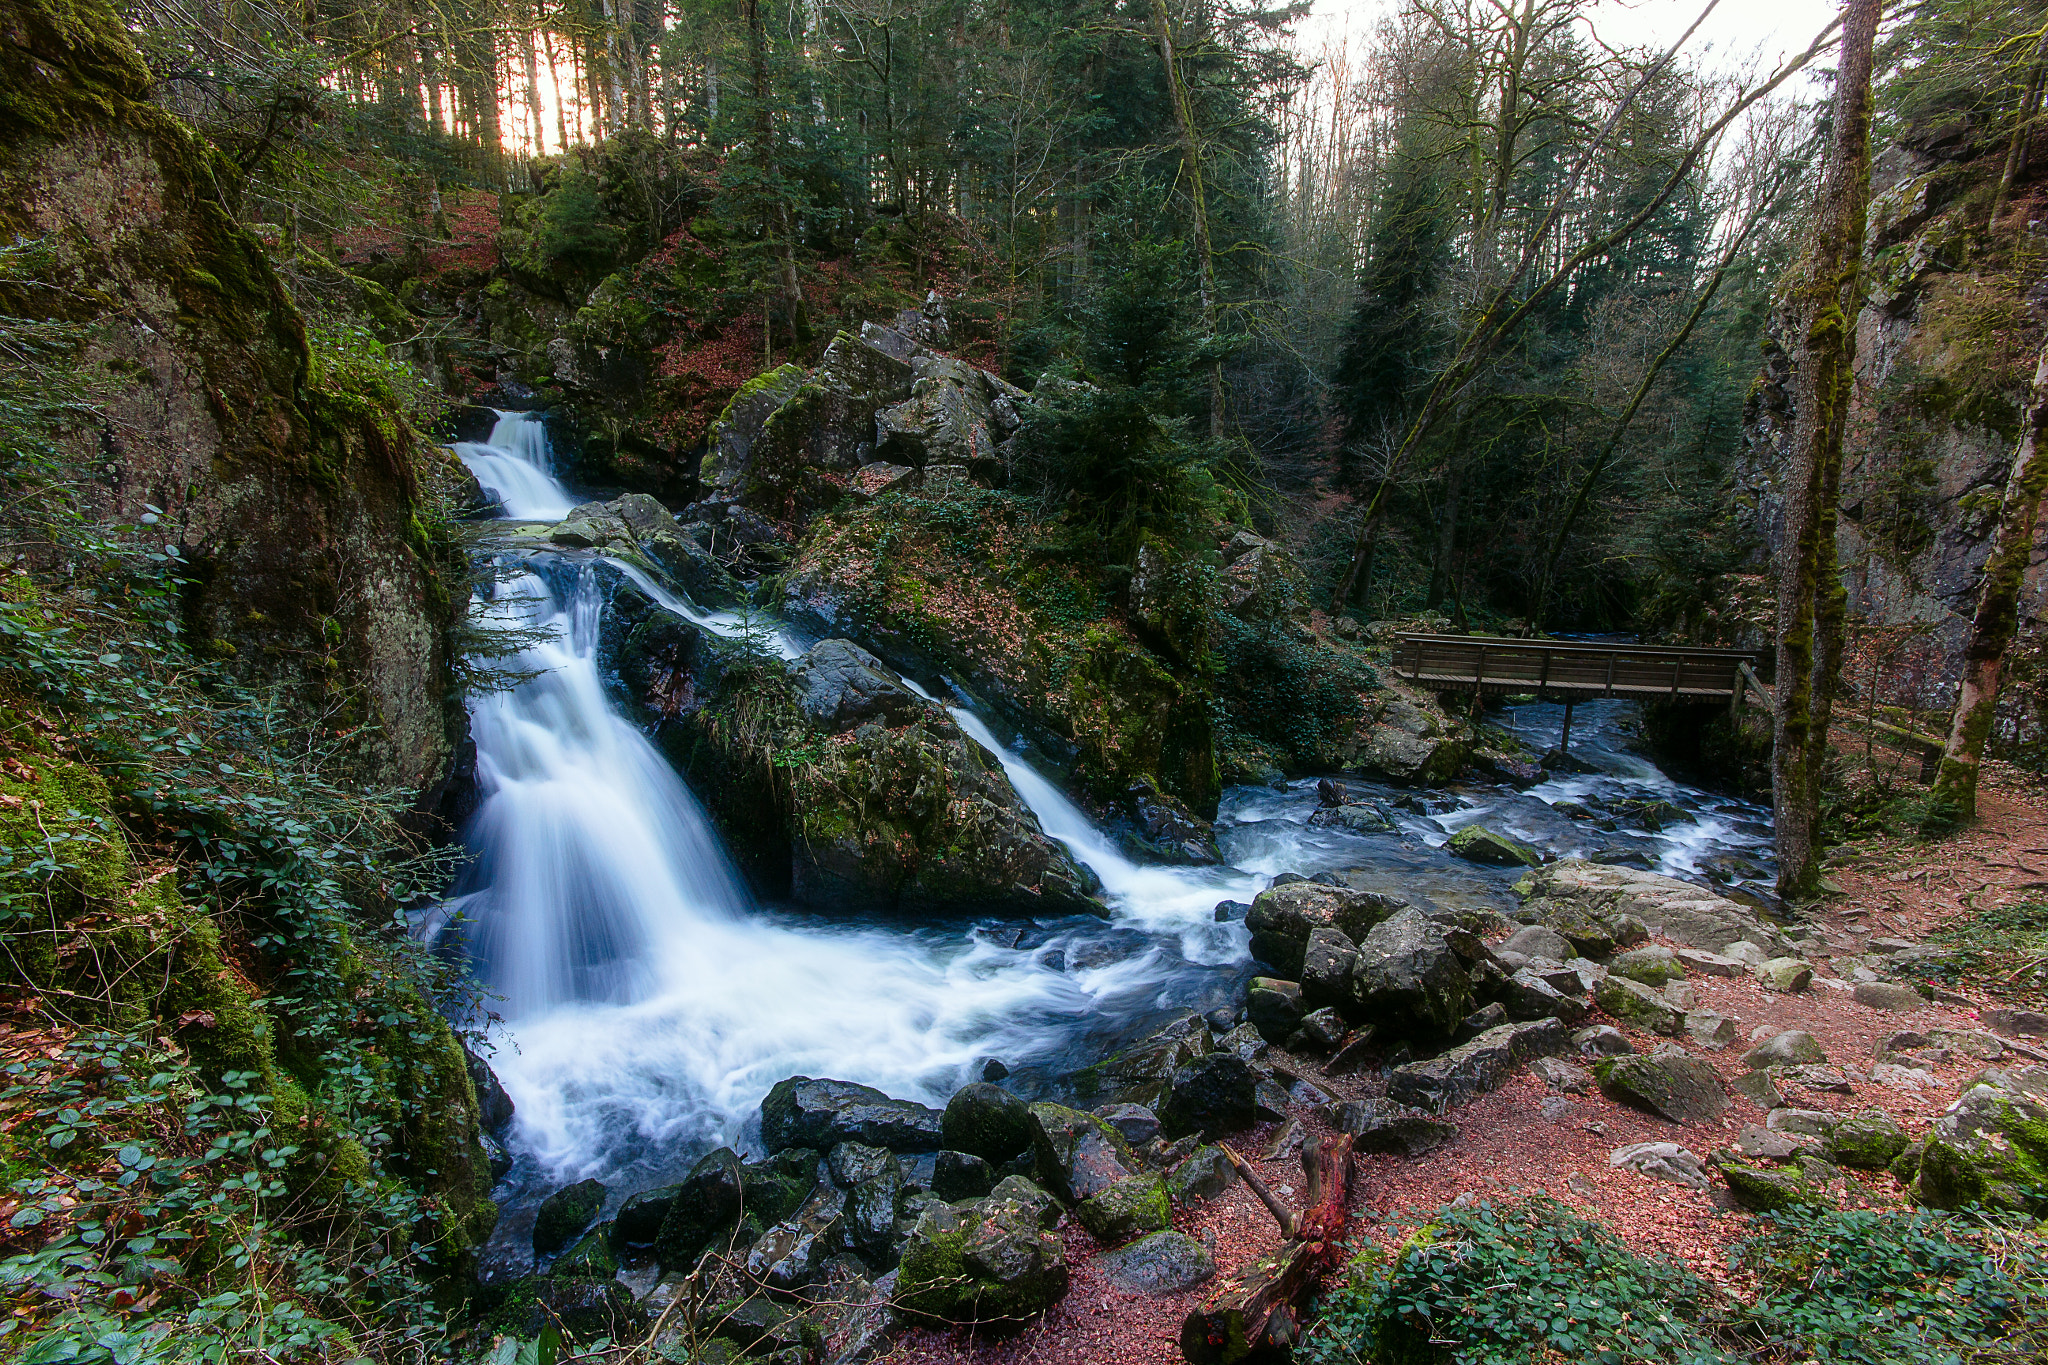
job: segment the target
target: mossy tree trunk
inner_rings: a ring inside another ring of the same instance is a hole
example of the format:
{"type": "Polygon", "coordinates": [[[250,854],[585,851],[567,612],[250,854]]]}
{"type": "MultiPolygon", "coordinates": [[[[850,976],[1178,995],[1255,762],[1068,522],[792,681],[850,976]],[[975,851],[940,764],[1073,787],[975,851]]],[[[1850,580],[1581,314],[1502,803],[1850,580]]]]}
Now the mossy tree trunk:
{"type": "Polygon", "coordinates": [[[1813,895],[1819,883],[1818,834],[1820,785],[1842,636],[1845,599],[1834,547],[1842,449],[1853,381],[1854,321],[1860,309],[1862,252],[1869,196],[1869,137],[1873,49],[1882,0],[1846,0],[1836,81],[1832,143],[1816,206],[1810,252],[1788,288],[1784,309],[1796,328],[1792,382],[1794,418],[1786,470],[1776,618],[1777,667],[1772,766],[1780,894],[1789,898],[1813,895]]]}
{"type": "Polygon", "coordinates": [[[2021,435],[2003,497],[1999,520],[1984,567],[1984,581],[1963,660],[1963,670],[1946,745],[1931,794],[1935,817],[1940,820],[1974,820],[1978,777],[1983,749],[1994,719],[2003,661],[2017,628],[2019,592],[2033,552],[2043,492],[2048,489],[2048,460],[2039,453],[2048,433],[2048,346],[2044,346],[2037,365],[2021,435]]]}

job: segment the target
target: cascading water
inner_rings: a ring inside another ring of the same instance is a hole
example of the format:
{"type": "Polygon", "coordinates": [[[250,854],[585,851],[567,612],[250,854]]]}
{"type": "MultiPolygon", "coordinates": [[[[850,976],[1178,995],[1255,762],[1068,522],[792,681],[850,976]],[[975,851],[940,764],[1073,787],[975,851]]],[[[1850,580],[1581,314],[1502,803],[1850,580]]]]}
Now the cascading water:
{"type": "Polygon", "coordinates": [[[553,476],[553,460],[544,422],[536,414],[499,411],[491,434],[485,442],[457,442],[453,449],[480,484],[496,498],[506,518],[514,520],[558,520],[569,512],[576,501],[553,476]]]}
{"type": "MultiPolygon", "coordinates": [[[[1458,862],[1437,849],[1454,825],[1523,801],[1545,809],[1584,782],[1651,782],[1645,774],[1562,780],[1527,797],[1484,790],[1441,801],[1442,814],[1404,813],[1395,833],[1362,835],[1313,825],[1315,781],[1232,789],[1217,822],[1228,867],[1197,869],[1137,865],[967,707],[946,704],[964,731],[994,754],[1043,827],[1100,877],[1112,919],[845,924],[753,906],[703,809],[640,729],[614,709],[605,693],[597,654],[608,576],[625,577],[661,605],[726,638],[748,635],[788,659],[806,644],[779,626],[696,606],[631,564],[590,554],[541,550],[494,592],[491,617],[529,643],[502,666],[509,686],[471,699],[482,803],[464,833],[475,860],[437,920],[463,933],[504,1017],[493,1062],[518,1108],[509,1204],[516,1210],[563,1180],[600,1175],[620,1193],[670,1179],[712,1143],[745,1139],[747,1122],[774,1081],[798,1073],[858,1080],[902,1096],[940,1102],[988,1057],[1000,1058],[1027,1088],[1095,1059],[1172,1008],[1228,1002],[1249,967],[1244,926],[1214,919],[1216,901],[1249,898],[1274,872],[1330,870],[1438,902],[1506,905],[1508,873],[1458,862]]],[[[536,418],[505,414],[491,448],[545,480],[566,512],[569,495],[518,452],[541,449],[536,418]]],[[[1656,776],[1699,806],[1721,801],[1656,776]]],[[[517,1240],[516,1216],[500,1235],[517,1240]]]]}

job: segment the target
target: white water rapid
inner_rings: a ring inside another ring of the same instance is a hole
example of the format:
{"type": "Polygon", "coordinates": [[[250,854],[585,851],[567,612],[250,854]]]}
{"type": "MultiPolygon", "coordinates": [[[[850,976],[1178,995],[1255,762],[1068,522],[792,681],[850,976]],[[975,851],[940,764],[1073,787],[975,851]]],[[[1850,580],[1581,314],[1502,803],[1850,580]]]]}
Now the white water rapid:
{"type": "Polygon", "coordinates": [[[514,520],[554,521],[568,514],[576,501],[553,476],[553,460],[544,422],[535,414],[499,411],[492,431],[486,442],[457,442],[452,448],[485,489],[496,497],[506,518],[514,520]]]}
{"type": "MultiPolygon", "coordinates": [[[[1480,817],[1530,825],[1539,844],[1566,853],[1586,827],[1550,810],[1555,802],[1608,787],[1653,787],[1726,824],[1754,810],[1671,783],[1614,744],[1617,772],[1555,781],[1533,792],[1409,793],[1373,788],[1399,815],[1397,830],[1367,834],[1309,821],[1318,804],[1314,779],[1229,791],[1216,827],[1229,866],[1199,869],[1137,864],[968,707],[942,701],[966,733],[993,752],[1044,829],[1100,878],[1111,919],[840,921],[754,904],[702,807],[660,752],[606,692],[599,651],[610,587],[623,577],[661,605],[728,639],[749,634],[784,658],[800,657],[808,643],[772,621],[699,607],[632,564],[591,553],[536,549],[493,592],[490,616],[525,647],[500,663],[508,686],[471,697],[481,803],[463,833],[475,859],[424,933],[460,933],[483,980],[501,999],[491,1061],[516,1104],[513,1169],[499,1197],[511,1213],[497,1237],[514,1261],[533,1202],[566,1181],[598,1175],[620,1196],[674,1178],[711,1144],[747,1141],[749,1121],[771,1085],[792,1073],[862,1081],[896,1095],[938,1103],[995,1057],[1027,1092],[1102,1056],[1173,1009],[1232,1003],[1250,969],[1244,925],[1215,919],[1219,900],[1247,901],[1275,872],[1338,869],[1349,884],[1398,891],[1426,903],[1510,908],[1510,872],[1459,862],[1437,848],[1455,825],[1480,817]]],[[[551,475],[542,423],[526,414],[504,414],[488,445],[461,448],[480,478],[493,469],[508,517],[562,515],[574,499],[551,475]]],[[[1708,839],[1700,832],[1638,839],[1651,864],[1708,839]]]]}

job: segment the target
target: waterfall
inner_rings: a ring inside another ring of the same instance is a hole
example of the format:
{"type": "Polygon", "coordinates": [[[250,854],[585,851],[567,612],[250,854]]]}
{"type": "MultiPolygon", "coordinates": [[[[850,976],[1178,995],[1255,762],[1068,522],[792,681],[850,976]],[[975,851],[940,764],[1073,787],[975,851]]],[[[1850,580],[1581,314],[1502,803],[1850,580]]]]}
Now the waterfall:
{"type": "Polygon", "coordinates": [[[574,498],[553,476],[553,459],[545,424],[539,414],[499,411],[492,432],[485,442],[457,442],[452,448],[482,486],[497,498],[505,517],[515,520],[552,521],[564,517],[576,503],[574,498]]]}

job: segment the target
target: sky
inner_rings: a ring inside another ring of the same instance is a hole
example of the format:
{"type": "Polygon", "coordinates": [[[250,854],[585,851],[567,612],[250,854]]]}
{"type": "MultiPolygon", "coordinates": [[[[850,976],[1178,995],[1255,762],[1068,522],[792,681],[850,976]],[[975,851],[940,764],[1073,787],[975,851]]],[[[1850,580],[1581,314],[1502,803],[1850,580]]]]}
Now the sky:
{"type": "MultiPolygon", "coordinates": [[[[1765,69],[1784,57],[1806,48],[1839,8],[1832,0],[1722,0],[1684,50],[1712,69],[1729,72],[1765,69]]],[[[1707,0],[1594,0],[1587,11],[1594,30],[1608,45],[1664,48],[1677,38],[1703,9],[1707,0]]],[[[1382,14],[1398,8],[1399,0],[1316,0],[1312,13],[1297,29],[1304,52],[1315,53],[1323,44],[1348,34],[1354,44],[1374,27],[1382,14]]]]}

